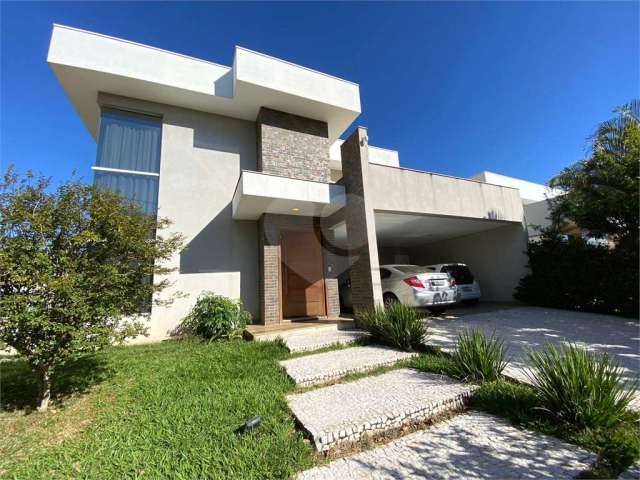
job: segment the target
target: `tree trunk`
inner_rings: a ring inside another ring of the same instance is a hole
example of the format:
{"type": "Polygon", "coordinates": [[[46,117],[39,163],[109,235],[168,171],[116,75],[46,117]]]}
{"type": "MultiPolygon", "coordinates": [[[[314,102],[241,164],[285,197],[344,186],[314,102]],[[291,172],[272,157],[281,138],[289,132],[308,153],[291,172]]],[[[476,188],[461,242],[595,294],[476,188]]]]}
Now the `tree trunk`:
{"type": "Polygon", "coordinates": [[[38,385],[39,393],[38,392],[37,411],[43,412],[47,410],[50,398],[51,390],[50,380],[49,375],[49,370],[50,370],[48,365],[39,365],[33,369],[36,376],[38,385]]]}

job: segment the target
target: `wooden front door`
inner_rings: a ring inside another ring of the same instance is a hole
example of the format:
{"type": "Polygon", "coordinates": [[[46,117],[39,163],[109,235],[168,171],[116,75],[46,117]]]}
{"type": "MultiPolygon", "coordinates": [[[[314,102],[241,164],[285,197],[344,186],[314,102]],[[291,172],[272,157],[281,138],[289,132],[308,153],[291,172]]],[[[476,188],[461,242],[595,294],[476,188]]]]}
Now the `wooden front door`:
{"type": "Polygon", "coordinates": [[[318,233],[312,230],[287,230],[281,232],[282,291],[282,297],[283,317],[326,316],[325,298],[324,273],[321,242],[318,233]]]}

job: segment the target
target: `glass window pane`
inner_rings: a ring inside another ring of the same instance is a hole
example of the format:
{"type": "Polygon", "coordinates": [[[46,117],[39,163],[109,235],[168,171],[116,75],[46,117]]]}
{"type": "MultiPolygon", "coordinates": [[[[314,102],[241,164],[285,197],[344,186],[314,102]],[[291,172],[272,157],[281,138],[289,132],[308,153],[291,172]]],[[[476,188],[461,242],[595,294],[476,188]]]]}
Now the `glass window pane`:
{"type": "Polygon", "coordinates": [[[95,185],[103,187],[113,191],[117,191],[123,196],[138,203],[143,211],[148,214],[155,215],[157,211],[158,183],[158,176],[151,176],[100,171],[94,171],[94,181],[95,185]]]}
{"type": "Polygon", "coordinates": [[[101,118],[96,166],[137,171],[159,173],[161,138],[161,123],[159,119],[131,114],[108,111],[103,111],[101,118]]]}

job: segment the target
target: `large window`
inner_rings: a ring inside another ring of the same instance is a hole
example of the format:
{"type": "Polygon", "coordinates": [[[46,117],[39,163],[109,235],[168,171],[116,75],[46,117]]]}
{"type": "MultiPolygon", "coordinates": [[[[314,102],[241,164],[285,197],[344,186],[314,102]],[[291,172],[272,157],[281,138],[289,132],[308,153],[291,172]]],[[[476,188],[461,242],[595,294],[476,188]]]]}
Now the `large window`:
{"type": "Polygon", "coordinates": [[[109,109],[104,109],[101,116],[97,158],[96,164],[93,168],[95,184],[118,192],[139,204],[144,212],[155,215],[157,211],[158,185],[160,161],[161,131],[161,122],[159,118],[109,109]]]}

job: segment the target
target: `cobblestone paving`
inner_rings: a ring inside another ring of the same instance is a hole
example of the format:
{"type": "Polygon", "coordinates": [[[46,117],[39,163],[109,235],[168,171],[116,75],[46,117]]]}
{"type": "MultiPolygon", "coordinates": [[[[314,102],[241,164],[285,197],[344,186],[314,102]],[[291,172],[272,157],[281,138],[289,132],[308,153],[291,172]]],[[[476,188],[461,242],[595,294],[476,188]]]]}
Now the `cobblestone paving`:
{"type": "Polygon", "coordinates": [[[633,465],[627,470],[621,474],[618,478],[620,480],[635,480],[640,479],[640,462],[637,462],[637,463],[633,465]]]}
{"type": "Polygon", "coordinates": [[[411,369],[399,369],[378,376],[368,377],[350,383],[338,384],[287,397],[289,407],[304,428],[312,437],[316,450],[327,451],[339,443],[356,441],[369,434],[381,432],[428,419],[449,411],[464,407],[476,386],[460,383],[444,376],[416,371],[411,369]]]}
{"type": "Polygon", "coordinates": [[[399,361],[416,356],[416,353],[409,353],[378,346],[360,346],[301,357],[279,362],[284,367],[290,377],[295,381],[298,386],[304,387],[328,382],[339,378],[351,373],[362,372],[383,366],[393,365],[399,361]]]}
{"type": "Polygon", "coordinates": [[[504,420],[480,412],[469,412],[435,425],[428,429],[411,434],[383,446],[332,462],[326,466],[317,467],[298,474],[298,480],[367,479],[408,479],[412,478],[449,479],[459,478],[546,479],[573,478],[596,460],[596,455],[557,439],[532,432],[517,429],[504,420]]]}
{"type": "Polygon", "coordinates": [[[347,344],[352,343],[367,335],[365,332],[354,330],[326,330],[328,331],[310,332],[289,335],[283,338],[288,349],[292,352],[311,351],[337,344],[347,344]]]}
{"type": "MultiPolygon", "coordinates": [[[[468,328],[478,328],[489,334],[495,333],[503,339],[509,348],[508,354],[512,357],[505,374],[520,381],[529,382],[525,372],[527,368],[527,351],[551,343],[556,345],[565,342],[576,342],[595,352],[606,353],[613,357],[622,364],[629,379],[640,377],[640,324],[636,321],[613,316],[536,307],[519,307],[475,314],[466,314],[458,318],[450,319],[446,318],[431,320],[429,343],[441,347],[447,352],[454,348],[458,333],[468,328]]],[[[633,403],[633,408],[640,409],[640,394],[633,403]]]]}

